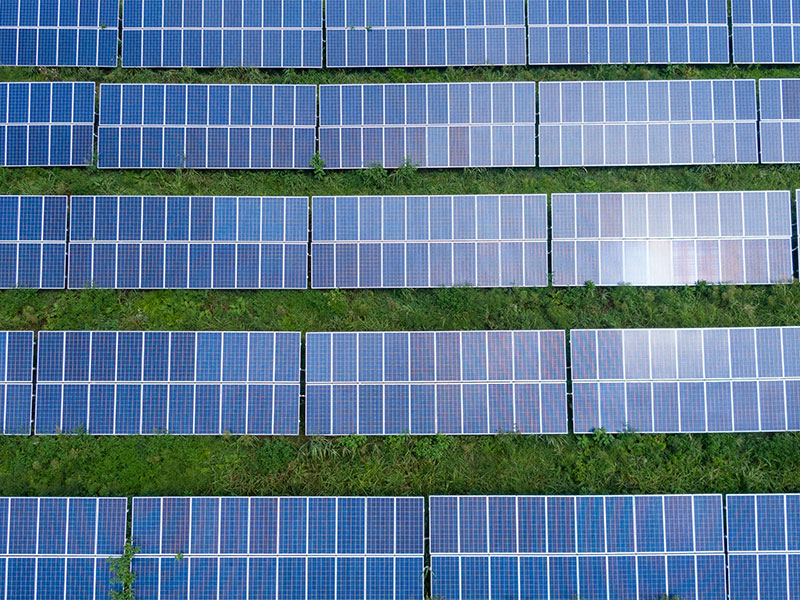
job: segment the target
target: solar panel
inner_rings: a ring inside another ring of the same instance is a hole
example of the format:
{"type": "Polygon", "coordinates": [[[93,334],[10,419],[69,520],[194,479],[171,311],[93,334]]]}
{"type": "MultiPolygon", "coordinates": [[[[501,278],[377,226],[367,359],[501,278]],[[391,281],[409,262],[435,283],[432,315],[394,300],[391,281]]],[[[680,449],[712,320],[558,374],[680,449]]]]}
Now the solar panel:
{"type": "Polygon", "coordinates": [[[800,2],[796,0],[732,0],[733,50],[734,63],[786,63],[791,64],[800,62],[800,2]]]}
{"type": "Polygon", "coordinates": [[[448,332],[409,332],[311,333],[306,334],[306,435],[361,435],[426,434],[567,433],[565,343],[563,331],[452,331],[448,332]]]}
{"type": "Polygon", "coordinates": [[[27,497],[23,498],[0,498],[0,589],[7,599],[40,599],[71,598],[96,599],[109,598],[112,592],[120,590],[109,569],[108,558],[122,555],[124,549],[126,534],[127,498],[48,498],[27,497]]]}
{"type": "Polygon", "coordinates": [[[479,286],[547,286],[547,195],[509,196],[313,197],[312,226],[312,288],[373,288],[479,286]]]}
{"type": "Polygon", "coordinates": [[[575,433],[586,433],[601,427],[613,432],[628,429],[643,432],[683,433],[688,432],[777,431],[800,430],[800,363],[797,358],[800,347],[800,328],[794,327],[760,328],[599,330],[575,330],[571,334],[574,427],[575,433]]]}
{"type": "Polygon", "coordinates": [[[791,199],[789,192],[707,192],[616,194],[552,194],[552,251],[553,285],[582,285],[589,280],[600,285],[691,285],[698,281],[711,283],[762,284],[789,282],[793,279],[792,246],[791,199]]]}
{"type": "Polygon", "coordinates": [[[34,344],[32,331],[0,331],[0,424],[2,433],[6,435],[16,434],[29,435],[31,430],[33,386],[33,360],[34,344]]]}
{"type": "MultiPolygon", "coordinates": [[[[760,79],[759,83],[760,105],[760,133],[761,163],[800,163],[800,79],[760,79]]],[[[800,28],[798,28],[798,39],[800,42],[800,28]]]]}
{"type": "Polygon", "coordinates": [[[726,0],[616,0],[611,1],[581,0],[562,1],[540,0],[528,0],[530,64],[591,64],[624,63],[662,64],[677,63],[729,63],[728,34],[728,16],[726,0]]]}
{"type": "Polygon", "coordinates": [[[232,332],[78,331],[66,332],[44,331],[39,333],[38,346],[35,433],[42,434],[87,432],[94,435],[154,434],[217,435],[225,433],[263,435],[280,434],[297,435],[299,422],[300,335],[295,332],[232,332]]]}
{"type": "Polygon", "coordinates": [[[794,597],[800,585],[800,495],[795,494],[726,495],[729,585],[729,596],[731,600],[762,600],[794,597]]]}
{"type": "Polygon", "coordinates": [[[67,196],[0,196],[0,288],[63,288],[65,284],[67,196]]]}
{"type": "Polygon", "coordinates": [[[468,0],[345,0],[327,1],[326,10],[326,50],[328,67],[404,67],[486,65],[526,65],[526,40],[524,6],[524,0],[498,0],[491,2],[468,0]]]}
{"type": "Polygon", "coordinates": [[[624,598],[680,598],[684,600],[726,600],[726,590],[722,498],[718,495],[664,496],[431,496],[429,522],[433,597],[449,600],[462,598],[553,599],[583,598],[617,600],[624,598]]]}
{"type": "Polygon", "coordinates": [[[201,498],[133,498],[133,537],[140,549],[131,564],[135,573],[134,592],[137,598],[164,600],[175,598],[251,598],[364,600],[374,598],[423,600],[424,498],[247,497],[201,498]]]}
{"type": "Polygon", "coordinates": [[[100,100],[98,164],[100,168],[209,169],[308,169],[316,146],[316,85],[107,84],[101,84],[100,100]]]}
{"type": "Polygon", "coordinates": [[[675,80],[669,81],[540,82],[539,165],[543,167],[578,166],[614,166],[758,163],[758,153],[755,80],[675,80]]]}
{"type": "Polygon", "coordinates": [[[66,82],[32,82],[14,83],[0,83],[0,167],[49,166],[86,166],[92,162],[94,136],[94,84],[87,82],[74,83],[66,82]]]}
{"type": "Polygon", "coordinates": [[[192,67],[199,68],[222,67],[286,68],[322,67],[322,0],[294,0],[290,2],[279,0],[125,0],[123,11],[122,63],[124,67],[192,67]]]}
{"type": "Polygon", "coordinates": [[[535,166],[535,134],[536,102],[535,83],[504,82],[496,83],[330,85],[320,85],[320,154],[327,167],[335,169],[365,168],[375,165],[394,168],[410,163],[422,168],[535,166]]]}
{"type": "Polygon", "coordinates": [[[151,289],[164,288],[223,289],[307,289],[308,198],[302,197],[73,197],[71,203],[69,270],[69,287],[73,289],[86,287],[151,289]]]}
{"type": "Polygon", "coordinates": [[[119,11],[119,2],[115,0],[4,0],[0,17],[0,65],[21,66],[57,66],[116,67],[119,11]]]}

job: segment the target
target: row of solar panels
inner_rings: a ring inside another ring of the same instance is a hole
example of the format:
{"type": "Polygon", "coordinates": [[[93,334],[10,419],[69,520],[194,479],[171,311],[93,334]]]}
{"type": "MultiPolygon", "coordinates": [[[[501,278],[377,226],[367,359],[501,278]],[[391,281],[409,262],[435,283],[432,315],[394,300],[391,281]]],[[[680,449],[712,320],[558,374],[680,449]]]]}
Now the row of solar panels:
{"type": "Polygon", "coordinates": [[[800,494],[737,494],[719,495],[560,496],[430,496],[428,503],[428,540],[425,536],[425,498],[419,497],[134,497],[132,503],[132,535],[127,537],[127,498],[0,498],[0,593],[5,598],[105,598],[121,590],[107,560],[121,555],[127,539],[139,549],[131,563],[134,596],[141,600],[221,599],[248,598],[311,600],[408,600],[434,597],[446,600],[485,599],[619,600],[677,597],[686,600],[759,600],[791,598],[800,585],[800,494]]]}
{"type": "MultiPolygon", "coordinates": [[[[412,164],[422,168],[531,167],[538,165],[542,167],[667,165],[800,162],[800,79],[760,79],[760,116],[754,79],[708,80],[541,82],[538,87],[538,125],[536,82],[320,85],[306,85],[100,84],[97,156],[99,168],[148,169],[309,169],[317,159],[328,168],[345,169],[412,164]]],[[[0,166],[85,166],[94,160],[95,85],[88,82],[0,83],[0,166]]]]}
{"type": "MultiPolygon", "coordinates": [[[[794,275],[791,195],[789,191],[557,194],[547,195],[318,197],[312,198],[310,261],[312,288],[414,288],[468,286],[575,286],[590,281],[598,285],[691,285],[698,281],[734,284],[773,284],[791,281],[794,275]]],[[[0,196],[0,288],[67,288],[164,289],[304,289],[308,288],[309,243],[309,198],[300,197],[201,197],[75,196],[68,200],[66,196],[0,196]]]]}
{"type": "MultiPolygon", "coordinates": [[[[328,67],[406,67],[421,66],[602,64],[615,63],[728,63],[730,59],[727,0],[616,0],[610,2],[591,0],[533,0],[528,3],[526,20],[525,0],[332,0],[325,4],[325,48],[328,67]]],[[[189,67],[320,68],[323,61],[323,0],[124,0],[120,24],[118,0],[7,0],[0,15],[0,65],[117,67],[120,30],[122,67],[189,67]]],[[[800,63],[800,7],[797,0],[732,0],[733,62],[738,63],[800,63]]]]}
{"type": "MultiPolygon", "coordinates": [[[[301,401],[301,334],[297,332],[213,332],[99,331],[39,332],[34,376],[34,332],[0,332],[0,423],[4,434],[30,435],[33,420],[35,434],[87,432],[94,435],[160,434],[201,435],[299,435],[301,401]]],[[[307,333],[305,341],[305,435],[380,435],[413,434],[489,435],[506,432],[526,434],[564,434],[568,432],[568,380],[567,347],[564,331],[432,331],[416,332],[307,333]]],[[[800,431],[800,327],[760,328],[596,330],[573,330],[570,334],[572,431],[585,434],[601,427],[612,432],[631,430],[648,433],[800,431]]]]}

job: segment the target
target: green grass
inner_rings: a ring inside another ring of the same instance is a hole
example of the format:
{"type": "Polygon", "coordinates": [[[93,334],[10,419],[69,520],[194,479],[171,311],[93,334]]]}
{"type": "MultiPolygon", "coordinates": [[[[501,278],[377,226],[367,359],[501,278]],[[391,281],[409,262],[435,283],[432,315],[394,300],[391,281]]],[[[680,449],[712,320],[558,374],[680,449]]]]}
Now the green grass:
{"type": "MultiPolygon", "coordinates": [[[[217,437],[0,437],[0,495],[334,494],[551,493],[800,492],[800,434],[733,435],[522,436],[344,439],[217,437]]],[[[741,326],[800,325],[800,284],[764,287],[695,287],[668,289],[614,288],[388,291],[220,292],[172,291],[138,292],[90,290],[77,292],[0,292],[0,329],[167,329],[208,330],[395,330],[533,328],[741,326]]],[[[533,169],[326,172],[102,171],[95,169],[0,169],[0,191],[9,194],[187,194],[240,195],[440,194],[783,189],[800,188],[800,168],[792,166],[724,166],[687,168],[533,169]]],[[[366,82],[758,77],[799,76],[800,68],[722,67],[606,67],[578,69],[453,69],[277,72],[248,70],[176,71],[0,68],[0,80],[92,80],[100,82],[349,83],[366,82]]]]}

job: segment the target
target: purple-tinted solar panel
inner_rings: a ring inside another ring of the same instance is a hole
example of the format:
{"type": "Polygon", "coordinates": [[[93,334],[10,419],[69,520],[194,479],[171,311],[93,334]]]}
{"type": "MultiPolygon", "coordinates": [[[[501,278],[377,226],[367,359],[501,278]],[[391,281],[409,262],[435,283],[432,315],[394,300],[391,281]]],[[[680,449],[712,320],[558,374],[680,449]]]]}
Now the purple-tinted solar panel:
{"type": "Polygon", "coordinates": [[[574,428],[575,433],[587,433],[599,428],[614,432],[626,430],[656,433],[775,431],[800,430],[800,327],[775,327],[771,328],[574,330],[570,333],[574,428]]]}
{"type": "Polygon", "coordinates": [[[468,434],[489,434],[512,432],[531,434],[567,432],[565,343],[563,331],[442,331],[422,332],[307,333],[306,341],[306,433],[310,435],[468,434]]]}

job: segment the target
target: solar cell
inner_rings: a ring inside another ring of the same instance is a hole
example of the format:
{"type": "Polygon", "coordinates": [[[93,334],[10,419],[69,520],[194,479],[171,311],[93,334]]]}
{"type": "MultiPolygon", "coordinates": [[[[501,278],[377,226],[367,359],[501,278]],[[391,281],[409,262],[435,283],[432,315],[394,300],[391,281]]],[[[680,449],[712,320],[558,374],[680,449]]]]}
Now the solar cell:
{"type": "Polygon", "coordinates": [[[312,288],[376,288],[477,286],[547,286],[547,195],[503,196],[313,197],[312,226],[312,288]]]}
{"type": "Polygon", "coordinates": [[[755,80],[737,80],[607,81],[573,82],[544,82],[539,84],[540,125],[539,130],[539,165],[543,167],[578,166],[617,166],[758,163],[757,118],[755,80]]]}
{"type": "Polygon", "coordinates": [[[722,498],[718,495],[664,496],[430,496],[429,523],[433,597],[451,600],[462,598],[503,598],[521,600],[531,598],[585,598],[615,600],[623,598],[679,598],[687,600],[725,600],[726,590],[722,498]]]}
{"type": "Polygon", "coordinates": [[[67,196],[0,196],[0,288],[63,288],[65,284],[66,244],[66,224],[67,196]]]}
{"type": "MultiPolygon", "coordinates": [[[[0,424],[2,433],[6,435],[29,435],[31,430],[33,386],[33,360],[34,344],[32,331],[0,331],[0,424]]],[[[0,549],[3,542],[0,538],[0,549]]]]}
{"type": "Polygon", "coordinates": [[[316,144],[316,85],[101,84],[100,91],[98,164],[100,168],[207,169],[309,169],[316,144]]]}
{"type": "Polygon", "coordinates": [[[729,63],[727,2],[723,0],[615,0],[604,1],[586,0],[554,1],[550,0],[528,0],[530,64],[593,64],[616,63],[672,64],[677,63],[729,63]]]}
{"type": "Polygon", "coordinates": [[[526,61],[524,0],[498,0],[487,2],[480,0],[341,0],[332,0],[326,4],[326,51],[328,67],[390,67],[480,65],[524,65],[526,61]]]}
{"type": "Polygon", "coordinates": [[[797,64],[800,60],[800,0],[732,0],[733,52],[733,63],[757,63],[761,64],[778,63],[797,64]]]}
{"type": "Polygon", "coordinates": [[[69,270],[69,288],[126,288],[147,289],[166,288],[222,289],[307,289],[308,198],[302,197],[73,197],[71,203],[69,270]]]}
{"type": "Polygon", "coordinates": [[[583,434],[601,427],[613,432],[629,429],[641,432],[685,433],[690,432],[775,431],[800,430],[800,363],[797,358],[800,341],[800,328],[794,327],[762,328],[595,330],[576,330],[571,332],[574,432],[583,434]]]}
{"type": "Polygon", "coordinates": [[[535,166],[536,83],[523,82],[494,83],[327,85],[320,86],[320,154],[327,167],[335,169],[363,168],[379,164],[389,169],[408,163],[424,168],[535,166]]]}
{"type": "Polygon", "coordinates": [[[39,333],[38,346],[35,433],[42,434],[87,432],[95,435],[154,434],[219,435],[225,433],[263,435],[280,434],[297,435],[299,422],[300,335],[295,332],[169,332],[144,331],[100,332],[78,331],[66,332],[44,331],[39,333]]]}
{"type": "Polygon", "coordinates": [[[554,285],[582,285],[589,280],[600,285],[689,285],[699,281],[711,283],[760,284],[790,282],[793,277],[791,205],[790,192],[706,192],[615,194],[552,194],[552,263],[554,285]]]}
{"type": "Polygon", "coordinates": [[[759,83],[760,105],[760,119],[761,163],[800,163],[800,79],[760,79],[759,83]]]}
{"type": "Polygon", "coordinates": [[[127,498],[50,498],[40,497],[0,498],[0,588],[6,599],[60,599],[69,598],[96,599],[109,598],[119,587],[112,577],[107,558],[123,555],[126,536],[127,498]]]}
{"type": "Polygon", "coordinates": [[[0,87],[0,167],[49,166],[87,166],[92,160],[94,137],[94,84],[89,82],[1,82],[0,87]]]}
{"type": "Polygon", "coordinates": [[[280,0],[125,0],[123,11],[122,63],[124,67],[186,67],[205,68],[216,67],[305,68],[322,66],[322,0],[296,0],[284,2],[280,0]]]}
{"type": "Polygon", "coordinates": [[[425,434],[566,433],[566,382],[565,343],[563,331],[453,331],[433,332],[307,333],[306,338],[306,435],[364,435],[425,434]]]}
{"type": "Polygon", "coordinates": [[[119,0],[4,0],[0,14],[0,65],[21,66],[57,66],[116,67],[119,11],[119,0]]]}
{"type": "Polygon", "coordinates": [[[199,498],[134,498],[132,532],[140,551],[133,559],[132,566],[136,576],[134,591],[137,598],[160,600],[179,598],[252,598],[365,600],[371,598],[393,598],[408,600],[423,600],[424,498],[251,497],[199,498]]]}
{"type": "Polygon", "coordinates": [[[772,598],[792,598],[800,587],[800,496],[795,494],[726,495],[729,585],[729,599],[734,600],[766,600],[772,598]]]}

